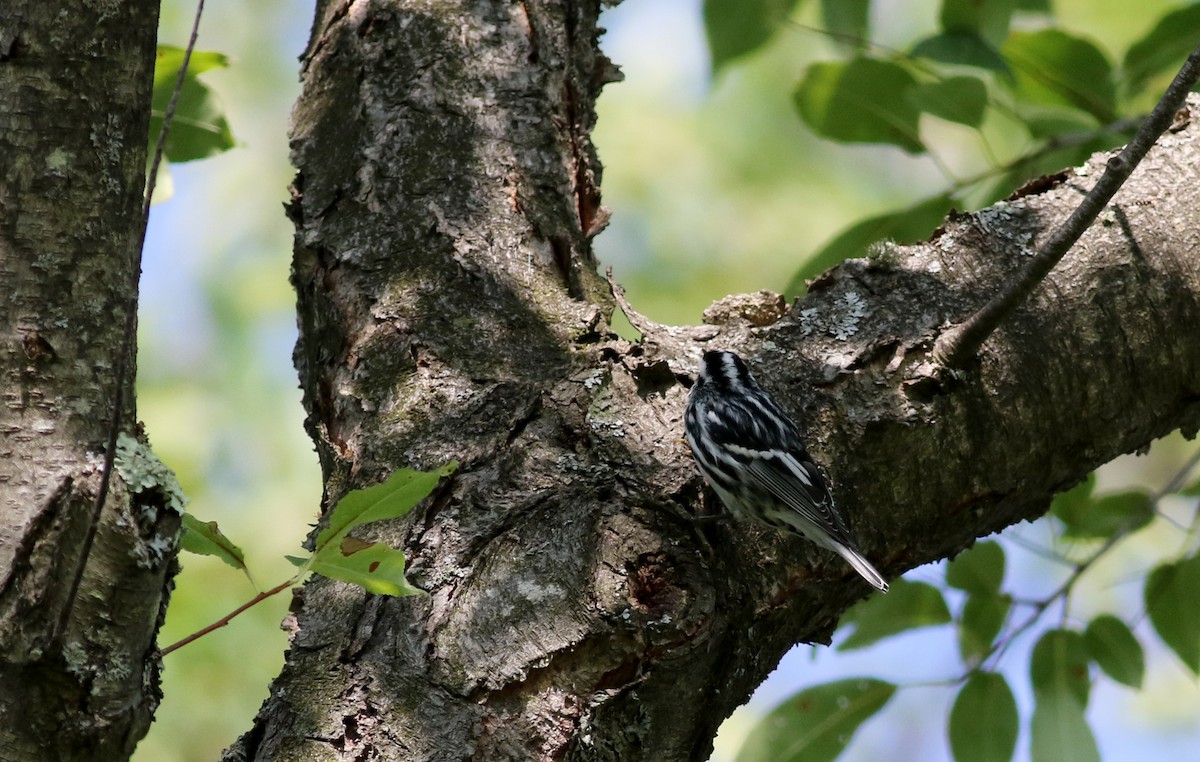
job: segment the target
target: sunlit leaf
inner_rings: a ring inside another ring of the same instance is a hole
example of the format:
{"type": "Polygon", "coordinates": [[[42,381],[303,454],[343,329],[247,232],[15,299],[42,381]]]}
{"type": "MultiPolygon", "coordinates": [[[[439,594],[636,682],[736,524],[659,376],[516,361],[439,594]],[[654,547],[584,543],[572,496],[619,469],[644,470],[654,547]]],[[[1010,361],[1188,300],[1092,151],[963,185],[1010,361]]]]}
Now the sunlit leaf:
{"type": "Polygon", "coordinates": [[[250,577],[249,571],[246,566],[242,549],[227,538],[219,528],[217,522],[202,522],[191,514],[184,512],[182,520],[183,530],[180,540],[180,548],[194,554],[213,556],[250,577]]]}
{"type": "Polygon", "coordinates": [[[1144,677],[1145,659],[1142,646],[1127,625],[1115,616],[1105,614],[1097,617],[1090,622],[1084,636],[1090,656],[1109,677],[1116,681],[1134,688],[1140,688],[1144,677]]]}
{"type": "Polygon", "coordinates": [[[881,215],[856,223],[844,231],[808,260],[794,276],[786,289],[787,295],[796,295],[803,291],[806,280],[848,259],[865,256],[871,244],[883,240],[889,240],[899,244],[911,243],[927,238],[943,221],[954,205],[954,199],[947,194],[923,201],[907,209],[881,215]]]}
{"type": "Polygon", "coordinates": [[[1070,106],[1089,113],[1103,125],[1115,120],[1115,86],[1111,64],[1103,52],[1089,41],[1069,35],[1057,29],[1045,29],[1034,32],[1013,32],[1001,51],[1015,74],[1014,94],[1022,102],[1070,106]]]}
{"type": "Polygon", "coordinates": [[[979,542],[955,558],[946,566],[946,582],[952,587],[972,593],[985,594],[994,594],[999,591],[1003,582],[1005,570],[1005,554],[999,543],[992,541],[979,542]]]}
{"type": "Polygon", "coordinates": [[[1151,572],[1146,583],[1144,597],[1146,607],[1155,630],[1163,641],[1174,651],[1193,673],[1200,674],[1200,594],[1200,554],[1175,563],[1160,565],[1151,572]]]}
{"type": "Polygon", "coordinates": [[[349,492],[336,505],[330,517],[328,526],[318,534],[315,544],[318,550],[329,543],[338,541],[348,532],[366,523],[403,516],[433,491],[440,479],[454,472],[458,464],[454,461],[430,473],[405,468],[397,470],[385,482],[366,488],[349,492]]]}
{"type": "Polygon", "coordinates": [[[797,5],[800,0],[704,0],[703,15],[705,30],[711,54],[713,72],[719,71],[731,61],[763,46],[783,24],[797,5]]]}
{"type": "Polygon", "coordinates": [[[916,85],[916,80],[905,68],[897,64],[864,57],[859,57],[846,62],[824,62],[810,65],[794,94],[794,101],[803,120],[817,134],[835,141],[850,143],[885,143],[895,145],[911,153],[922,153],[925,149],[919,138],[918,121],[920,113],[908,100],[907,92],[916,85]]]}
{"type": "Polygon", "coordinates": [[[1083,708],[1070,692],[1048,692],[1037,694],[1031,725],[1032,755],[1033,762],[1100,762],[1100,756],[1095,739],[1085,717],[1083,708]]]}
{"type": "Polygon", "coordinates": [[[949,717],[949,738],[955,762],[1008,762],[1012,757],[1018,734],[1018,718],[1017,707],[1011,689],[1002,675],[990,672],[976,672],[964,685],[956,698],[949,717]]]}
{"type": "Polygon", "coordinates": [[[849,610],[843,620],[854,623],[854,632],[837,647],[843,651],[866,647],[882,639],[911,629],[942,624],[950,621],[950,614],[940,591],[929,584],[898,579],[893,582],[887,595],[874,595],[860,602],[849,610]]]}
{"type": "Polygon", "coordinates": [[[1073,697],[1081,707],[1086,707],[1090,691],[1089,654],[1082,634],[1074,630],[1057,629],[1046,632],[1034,647],[1031,660],[1031,679],[1036,692],[1065,693],[1073,697]]]}
{"type": "MultiPolygon", "coordinates": [[[[224,109],[210,89],[196,78],[203,72],[228,65],[228,61],[221,53],[194,51],[182,86],[165,148],[166,159],[177,163],[203,158],[231,149],[235,143],[224,109]]],[[[158,46],[152,102],[149,141],[152,150],[158,138],[166,111],[176,85],[179,70],[182,65],[184,50],[169,46],[158,46]]]]}
{"type": "Polygon", "coordinates": [[[373,593],[401,596],[414,594],[421,591],[407,582],[404,576],[405,558],[403,553],[382,543],[366,541],[349,536],[349,532],[367,523],[402,517],[433,491],[442,477],[449,475],[457,468],[457,462],[451,462],[432,473],[400,468],[383,483],[348,493],[337,504],[331,514],[328,526],[317,535],[314,554],[300,566],[328,577],[359,585],[373,593]]]}
{"type": "Polygon", "coordinates": [[[895,685],[872,678],[856,678],[815,686],[797,693],[769,714],[753,728],[737,755],[736,762],[830,762],[838,757],[860,725],[881,709],[895,692],[895,685]]]}
{"type": "Polygon", "coordinates": [[[408,583],[405,577],[405,556],[402,552],[389,547],[385,544],[366,542],[347,536],[336,545],[330,544],[317,553],[310,567],[313,571],[327,577],[352,583],[360,586],[372,593],[399,596],[419,594],[421,590],[408,583]]]}

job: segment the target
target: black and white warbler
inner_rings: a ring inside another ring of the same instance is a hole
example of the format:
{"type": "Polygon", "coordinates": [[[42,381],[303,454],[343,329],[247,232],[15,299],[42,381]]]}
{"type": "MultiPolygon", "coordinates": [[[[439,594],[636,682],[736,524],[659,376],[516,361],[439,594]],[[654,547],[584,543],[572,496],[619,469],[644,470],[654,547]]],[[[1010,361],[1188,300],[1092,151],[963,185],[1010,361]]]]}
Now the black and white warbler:
{"type": "Polygon", "coordinates": [[[888,583],[857,548],[857,543],[836,507],[827,484],[805,447],[798,427],[768,393],[756,383],[742,359],[729,351],[706,351],[703,356],[697,380],[690,392],[685,415],[686,437],[702,474],[735,518],[756,520],[776,528],[787,528],[840,555],[870,584],[886,593],[888,583]]]}

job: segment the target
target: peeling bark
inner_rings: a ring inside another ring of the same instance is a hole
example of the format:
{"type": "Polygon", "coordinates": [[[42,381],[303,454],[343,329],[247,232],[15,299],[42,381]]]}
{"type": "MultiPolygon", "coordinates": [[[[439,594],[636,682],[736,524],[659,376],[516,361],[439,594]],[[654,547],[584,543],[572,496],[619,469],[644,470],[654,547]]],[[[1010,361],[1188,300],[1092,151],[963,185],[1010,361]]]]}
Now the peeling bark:
{"type": "Polygon", "coordinates": [[[318,578],[297,595],[289,658],[253,728],[228,751],[225,759],[703,759],[718,728],[796,642],[827,642],[841,612],[869,590],[841,561],[805,542],[760,527],[690,521],[705,510],[699,478],[681,439],[683,405],[697,359],[705,347],[733,347],[750,358],[761,381],[802,420],[866,554],[889,576],[958,553],[977,538],[1044,513],[1052,495],[1112,458],[1181,427],[1190,437],[1200,425],[1200,211],[1197,121],[1164,138],[1093,230],[963,375],[942,383],[930,373],[929,351],[940,330],[974,310],[1074,205],[1090,175],[1079,171],[1034,194],[948,221],[929,243],[847,262],[820,278],[803,301],[782,309],[774,295],[739,297],[711,311],[712,325],[671,328],[629,315],[645,336],[633,345],[607,330],[614,299],[596,275],[589,239],[604,216],[598,201],[599,168],[588,137],[596,94],[614,70],[595,49],[597,2],[380,2],[322,2],[304,66],[305,90],[293,117],[295,263],[301,334],[295,357],[326,482],[326,505],[402,466],[432,467],[456,457],[461,469],[412,518],[373,530],[411,555],[411,577],[429,596],[393,600],[318,578]]]}

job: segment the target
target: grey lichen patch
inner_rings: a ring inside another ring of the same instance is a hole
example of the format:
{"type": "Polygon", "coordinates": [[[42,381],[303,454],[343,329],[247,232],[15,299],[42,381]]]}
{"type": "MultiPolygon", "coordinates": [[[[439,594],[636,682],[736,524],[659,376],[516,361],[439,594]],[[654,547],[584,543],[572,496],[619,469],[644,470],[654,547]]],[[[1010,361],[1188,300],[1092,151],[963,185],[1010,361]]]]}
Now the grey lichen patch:
{"type": "Polygon", "coordinates": [[[857,333],[861,321],[868,313],[866,302],[857,291],[846,291],[834,300],[833,309],[826,313],[816,308],[806,308],[800,311],[800,323],[803,336],[807,337],[816,332],[824,333],[841,341],[846,341],[857,333]]]}
{"type": "Polygon", "coordinates": [[[187,500],[172,470],[158,459],[151,449],[126,433],[120,433],[118,439],[114,463],[118,473],[131,493],[137,495],[156,490],[160,491],[168,508],[178,515],[182,516],[187,500]]]}

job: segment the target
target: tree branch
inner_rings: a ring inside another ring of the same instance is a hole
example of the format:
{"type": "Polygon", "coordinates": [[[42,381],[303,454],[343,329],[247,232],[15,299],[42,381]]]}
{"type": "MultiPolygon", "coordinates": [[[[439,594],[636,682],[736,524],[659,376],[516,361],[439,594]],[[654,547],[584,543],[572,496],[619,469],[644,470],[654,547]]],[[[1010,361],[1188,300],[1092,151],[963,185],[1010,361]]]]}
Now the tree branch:
{"type": "Polygon", "coordinates": [[[1109,159],[1100,178],[1068,218],[1046,242],[1038,253],[1002,291],[966,321],[948,330],[938,339],[933,352],[934,359],[948,369],[960,369],[976,354],[986,340],[1017,306],[1024,302],[1100,214],[1157,140],[1172,124],[1188,93],[1200,77],[1200,45],[1187,59],[1160,100],[1132,139],[1119,154],[1109,159]]]}

